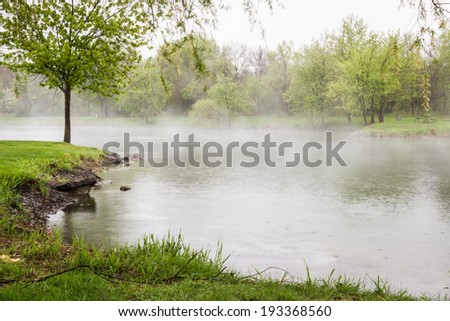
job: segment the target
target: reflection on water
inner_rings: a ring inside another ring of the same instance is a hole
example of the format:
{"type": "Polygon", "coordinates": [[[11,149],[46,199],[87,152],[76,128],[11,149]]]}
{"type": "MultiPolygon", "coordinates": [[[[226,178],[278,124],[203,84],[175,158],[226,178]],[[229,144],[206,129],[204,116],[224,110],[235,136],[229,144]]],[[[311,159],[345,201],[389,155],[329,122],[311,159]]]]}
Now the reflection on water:
{"type": "MultiPolygon", "coordinates": [[[[268,168],[264,166],[248,169],[236,167],[232,168],[139,168],[134,166],[106,171],[100,175],[114,183],[94,192],[77,207],[52,217],[52,223],[61,227],[65,236],[69,238],[76,234],[83,234],[87,240],[105,244],[116,242],[135,242],[147,234],[154,234],[160,237],[181,231],[185,241],[195,247],[216,248],[218,240],[223,242],[225,254],[232,254],[229,265],[247,274],[254,267],[260,270],[270,266],[277,266],[289,270],[294,276],[305,277],[305,261],[313,274],[324,276],[333,271],[355,278],[375,277],[379,275],[398,288],[406,288],[413,293],[446,294],[450,285],[450,174],[448,163],[450,156],[450,141],[437,139],[423,140],[378,140],[352,138],[342,151],[348,167],[316,168],[268,168]],[[133,189],[125,193],[118,190],[121,185],[130,185],[133,189]]],[[[132,132],[132,139],[144,142],[170,140],[181,129],[158,126],[123,128],[117,126],[99,131],[86,127],[73,136],[76,144],[100,147],[109,139],[120,140],[124,130],[132,132]]],[[[250,140],[261,141],[268,131],[256,130],[195,130],[196,136],[203,141],[216,140],[223,143],[250,140]]],[[[297,146],[311,139],[323,140],[323,133],[305,133],[294,130],[272,130],[272,136],[278,140],[293,140],[297,146]]],[[[53,139],[56,130],[45,128],[38,136],[53,139]]],[[[0,130],[0,138],[11,138],[12,133],[0,130]]],[[[186,136],[194,130],[185,129],[181,136],[186,136]]]]}

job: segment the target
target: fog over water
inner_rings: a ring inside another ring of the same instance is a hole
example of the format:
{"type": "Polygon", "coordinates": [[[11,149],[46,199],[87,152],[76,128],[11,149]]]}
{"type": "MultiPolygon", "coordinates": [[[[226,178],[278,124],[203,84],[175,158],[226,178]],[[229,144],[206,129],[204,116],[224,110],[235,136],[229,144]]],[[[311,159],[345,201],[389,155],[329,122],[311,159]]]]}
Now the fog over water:
{"type": "MultiPolygon", "coordinates": [[[[139,167],[135,165],[107,170],[100,174],[105,180],[112,180],[112,184],[91,193],[91,197],[73,210],[52,216],[51,223],[60,226],[66,238],[82,233],[87,240],[108,245],[115,241],[132,243],[151,233],[160,237],[181,232],[186,242],[196,248],[204,247],[216,251],[218,241],[223,243],[224,255],[232,255],[226,265],[247,274],[273,266],[287,270],[296,278],[306,278],[305,262],[313,275],[325,277],[335,268],[335,274],[344,274],[352,278],[363,278],[368,281],[378,275],[396,288],[404,288],[415,294],[449,294],[450,274],[450,173],[448,164],[450,157],[450,141],[446,139],[372,139],[351,137],[346,133],[334,133],[335,144],[340,139],[349,140],[340,153],[348,166],[310,168],[300,165],[295,168],[286,168],[279,157],[278,168],[269,168],[263,164],[254,168],[231,167],[201,168],[169,166],[165,168],[139,167]],[[127,192],[118,191],[123,184],[133,188],[127,192]]],[[[200,129],[186,126],[146,125],[117,122],[109,126],[92,126],[79,123],[73,126],[73,144],[101,148],[108,141],[123,141],[124,132],[129,132],[132,140],[144,143],[170,141],[177,132],[184,141],[191,132],[201,142],[218,141],[224,146],[233,141],[245,142],[250,141],[261,142],[268,132],[276,142],[292,141],[296,147],[313,140],[324,143],[325,132],[306,132],[290,128],[258,128],[200,129]]],[[[31,120],[22,124],[1,124],[0,139],[37,140],[61,141],[62,137],[62,121],[43,124],[31,120]]],[[[235,153],[235,165],[244,157],[235,153]]],[[[311,158],[320,157],[322,153],[312,153],[311,158]]],[[[200,151],[195,158],[201,159],[200,151]]]]}

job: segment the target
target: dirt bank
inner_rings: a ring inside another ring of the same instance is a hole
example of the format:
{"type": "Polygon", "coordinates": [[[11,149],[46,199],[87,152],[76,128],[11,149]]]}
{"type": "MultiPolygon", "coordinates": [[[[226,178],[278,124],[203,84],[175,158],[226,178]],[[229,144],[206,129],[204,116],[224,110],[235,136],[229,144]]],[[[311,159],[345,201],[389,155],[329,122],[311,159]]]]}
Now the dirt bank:
{"type": "Polygon", "coordinates": [[[35,183],[27,183],[19,188],[18,195],[18,202],[13,210],[18,212],[21,208],[31,215],[31,220],[30,224],[40,225],[44,226],[47,222],[49,215],[56,213],[57,211],[78,203],[80,199],[88,194],[94,186],[101,186],[102,179],[95,173],[106,168],[110,164],[103,162],[101,165],[93,162],[85,162],[82,167],[78,167],[71,171],[59,171],[52,177],[51,181],[45,184],[43,189],[35,183]]]}

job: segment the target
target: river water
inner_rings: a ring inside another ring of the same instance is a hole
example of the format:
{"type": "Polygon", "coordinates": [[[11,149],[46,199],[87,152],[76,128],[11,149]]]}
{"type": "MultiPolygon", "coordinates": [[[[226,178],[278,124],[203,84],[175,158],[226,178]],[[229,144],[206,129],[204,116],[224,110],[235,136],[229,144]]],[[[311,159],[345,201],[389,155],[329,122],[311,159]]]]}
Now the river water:
{"type": "MultiPolygon", "coordinates": [[[[342,167],[335,162],[332,167],[309,168],[301,164],[294,168],[285,168],[282,157],[272,157],[278,161],[276,169],[262,164],[251,169],[235,165],[245,157],[236,152],[233,156],[234,167],[209,168],[178,167],[172,164],[164,168],[134,165],[106,170],[99,175],[113,182],[94,192],[77,207],[51,216],[51,224],[61,228],[66,239],[78,234],[93,242],[108,245],[114,242],[133,243],[150,234],[160,237],[181,233],[185,241],[193,247],[209,249],[214,253],[220,241],[225,256],[230,255],[226,265],[243,273],[253,273],[272,266],[287,270],[294,278],[305,279],[307,264],[313,276],[325,277],[332,272],[356,279],[362,279],[368,284],[379,276],[396,289],[405,289],[414,294],[449,294],[450,278],[450,139],[373,139],[353,137],[347,133],[334,133],[334,145],[340,140],[348,140],[339,153],[348,166],[342,167]],[[129,185],[132,189],[126,192],[118,190],[121,185],[129,185]]],[[[182,126],[152,125],[146,126],[117,123],[113,126],[90,126],[78,124],[73,129],[73,144],[102,148],[107,141],[118,141],[123,147],[123,134],[128,131],[132,140],[142,143],[172,141],[175,134],[179,133],[182,141],[191,133],[202,143],[216,141],[225,146],[231,142],[262,142],[266,134],[270,133],[276,142],[292,141],[298,152],[306,142],[317,141],[324,144],[325,133],[282,128],[247,129],[199,129],[182,126]]],[[[4,124],[0,129],[0,139],[61,140],[62,128],[58,125],[41,125],[35,124],[4,124]]],[[[311,153],[311,159],[323,157],[322,153],[311,153]]],[[[279,276],[281,272],[272,269],[272,275],[279,276]]]]}

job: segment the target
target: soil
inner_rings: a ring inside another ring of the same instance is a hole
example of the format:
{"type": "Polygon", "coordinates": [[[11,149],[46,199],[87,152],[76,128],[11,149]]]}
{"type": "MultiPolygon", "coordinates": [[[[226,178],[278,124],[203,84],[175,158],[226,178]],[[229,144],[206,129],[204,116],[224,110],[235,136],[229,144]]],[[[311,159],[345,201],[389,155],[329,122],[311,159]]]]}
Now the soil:
{"type": "MultiPolygon", "coordinates": [[[[78,167],[71,171],[59,171],[47,185],[43,190],[36,183],[28,183],[20,187],[19,194],[19,202],[21,207],[31,215],[32,224],[40,226],[45,226],[48,220],[49,215],[54,214],[58,211],[77,204],[80,200],[88,195],[92,187],[101,185],[102,178],[94,173],[97,171],[113,165],[109,163],[97,164],[90,162],[86,162],[82,167],[78,167]]],[[[12,210],[19,212],[19,206],[12,210]]]]}

